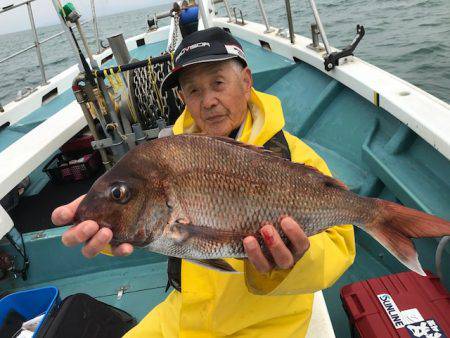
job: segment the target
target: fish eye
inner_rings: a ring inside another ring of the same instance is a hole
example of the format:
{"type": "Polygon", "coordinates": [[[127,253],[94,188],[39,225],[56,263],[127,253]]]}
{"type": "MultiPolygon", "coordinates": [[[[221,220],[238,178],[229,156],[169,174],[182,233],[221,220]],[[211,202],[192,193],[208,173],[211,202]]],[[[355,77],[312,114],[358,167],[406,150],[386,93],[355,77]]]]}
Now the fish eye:
{"type": "Polygon", "coordinates": [[[115,201],[121,203],[127,203],[130,197],[130,192],[128,188],[125,184],[121,183],[114,185],[110,190],[110,197],[115,201]]]}

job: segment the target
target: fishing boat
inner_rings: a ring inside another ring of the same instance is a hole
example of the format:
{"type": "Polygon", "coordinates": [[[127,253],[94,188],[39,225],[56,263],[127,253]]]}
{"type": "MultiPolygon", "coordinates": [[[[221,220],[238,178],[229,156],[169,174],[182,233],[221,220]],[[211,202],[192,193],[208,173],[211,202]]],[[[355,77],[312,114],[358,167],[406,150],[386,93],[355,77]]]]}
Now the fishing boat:
{"type": "MultiPolygon", "coordinates": [[[[158,94],[158,86],[171,67],[171,54],[186,33],[186,25],[180,28],[179,15],[170,8],[166,13],[156,13],[148,21],[148,31],[124,40],[121,35],[108,38],[110,47],[102,48],[97,36],[99,51],[92,54],[83,38],[81,23],[75,8],[53,1],[65,34],[78,58],[78,63],[50,79],[46,78],[35,27],[33,23],[31,0],[0,10],[0,15],[19,6],[28,6],[43,83],[0,109],[0,199],[9,196],[8,206],[0,207],[0,266],[2,270],[0,291],[8,293],[51,285],[57,287],[63,298],[76,293],[86,293],[104,302],[127,311],[139,320],[166,297],[166,257],[137,249],[130,257],[110,257],[102,254],[88,261],[77,249],[68,249],[61,244],[61,235],[68,227],[53,227],[49,217],[54,207],[70,201],[85,192],[102,171],[102,167],[84,180],[56,185],[50,174],[61,174],[60,158],[62,147],[88,129],[94,137],[92,144],[106,170],[131,147],[155,137],[166,126],[172,124],[183,107],[175,92],[163,97],[158,94]],[[158,20],[169,16],[171,24],[159,27],[158,20]],[[78,41],[73,30],[82,34],[78,41]]],[[[238,8],[230,8],[227,0],[198,0],[198,14],[187,30],[220,27],[232,33],[241,43],[247,56],[256,89],[276,96],[281,100],[286,120],[286,130],[302,139],[325,159],[333,174],[359,195],[388,199],[450,220],[450,105],[405,81],[356,57],[358,44],[364,35],[364,26],[357,25],[353,42],[343,49],[333,48],[329,43],[314,1],[309,1],[314,22],[310,37],[295,34],[289,0],[279,4],[286,7],[287,29],[270,26],[262,1],[256,1],[263,23],[248,21],[238,8]]],[[[347,272],[330,288],[316,293],[312,318],[308,333],[309,337],[349,337],[350,331],[340,297],[340,289],[346,284],[405,271],[404,267],[381,246],[361,230],[356,229],[357,259],[347,272]]],[[[449,237],[415,240],[422,267],[440,277],[440,283],[448,289],[450,285],[449,251],[445,247],[449,237]]]]}

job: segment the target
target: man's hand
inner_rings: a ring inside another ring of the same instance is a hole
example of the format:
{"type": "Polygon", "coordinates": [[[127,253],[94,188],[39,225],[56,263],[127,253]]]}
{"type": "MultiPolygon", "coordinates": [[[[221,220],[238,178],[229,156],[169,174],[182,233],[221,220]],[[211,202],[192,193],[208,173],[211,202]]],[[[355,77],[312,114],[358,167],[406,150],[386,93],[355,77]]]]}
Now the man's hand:
{"type": "MultiPolygon", "coordinates": [[[[87,220],[71,228],[62,234],[62,241],[65,246],[71,247],[85,242],[85,244],[81,251],[84,256],[88,258],[91,258],[95,256],[107,246],[111,240],[113,235],[111,230],[107,228],[100,229],[98,224],[92,220],[87,220]]],[[[78,207],[85,195],[83,195],[78,198],[67,205],[61,206],[55,209],[52,214],[52,222],[58,226],[67,224],[72,222],[76,211],[78,207]]],[[[133,247],[131,244],[125,243],[111,249],[114,256],[127,256],[133,252],[133,247]]]]}
{"type": "Polygon", "coordinates": [[[309,248],[310,244],[308,238],[303,231],[299,224],[289,217],[284,217],[281,221],[281,228],[290,241],[291,245],[290,249],[285,245],[280,236],[272,224],[266,224],[260,230],[266,245],[271,253],[274,263],[271,263],[264,255],[258,242],[253,236],[249,236],[244,239],[243,244],[249,260],[259,272],[264,273],[270,272],[273,268],[286,269],[292,268],[296,262],[300,259],[309,248]]]}

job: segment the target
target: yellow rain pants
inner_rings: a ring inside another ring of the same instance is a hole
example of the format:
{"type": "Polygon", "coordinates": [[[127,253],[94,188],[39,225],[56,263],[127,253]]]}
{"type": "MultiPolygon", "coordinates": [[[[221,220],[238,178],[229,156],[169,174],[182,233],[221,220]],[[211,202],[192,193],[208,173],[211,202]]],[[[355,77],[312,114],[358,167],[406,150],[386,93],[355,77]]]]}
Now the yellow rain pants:
{"type": "MultiPolygon", "coordinates": [[[[138,325],[125,335],[126,338],[137,337],[170,337],[192,338],[213,337],[280,338],[305,336],[311,315],[313,298],[313,292],[329,287],[338,279],[353,262],[355,254],[354,232],[351,225],[332,227],[326,231],[310,237],[310,248],[291,270],[276,270],[266,275],[259,274],[251,265],[240,260],[228,259],[227,261],[239,271],[247,270],[245,274],[227,274],[201,267],[183,260],[181,276],[182,292],[172,291],[166,299],[152,310],[138,325]]],[[[284,127],[284,119],[280,101],[276,97],[253,90],[246,119],[238,135],[238,140],[251,144],[261,146],[284,127]]],[[[325,174],[331,175],[325,163],[310,147],[296,137],[284,132],[291,154],[292,161],[299,162],[315,167],[325,174]]],[[[188,110],[185,110],[176,122],[173,129],[174,134],[193,133],[198,131],[188,110]]]]}

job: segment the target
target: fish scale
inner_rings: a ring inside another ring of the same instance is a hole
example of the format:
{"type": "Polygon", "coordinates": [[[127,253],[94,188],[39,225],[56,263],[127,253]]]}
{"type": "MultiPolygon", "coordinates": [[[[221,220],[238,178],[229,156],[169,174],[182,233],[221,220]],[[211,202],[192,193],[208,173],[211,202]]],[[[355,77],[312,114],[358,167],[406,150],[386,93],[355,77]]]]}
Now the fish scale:
{"type": "Polygon", "coordinates": [[[114,244],[128,242],[155,252],[187,259],[212,259],[230,257],[242,258],[246,256],[242,242],[245,237],[251,235],[256,237],[265,253],[269,253],[259,231],[264,222],[271,222],[279,232],[284,242],[290,244],[280,227],[279,216],[289,215],[299,223],[308,237],[336,225],[354,224],[366,231],[382,244],[405,265],[418,273],[423,274],[414,246],[410,238],[450,236],[450,223],[437,217],[387,201],[359,196],[350,191],[342,182],[322,174],[314,168],[278,157],[264,149],[243,144],[228,138],[199,135],[178,135],[150,141],[129,151],[112,169],[97,180],[77,210],[76,218],[79,222],[90,219],[98,222],[100,226],[112,228],[114,244]]]}

